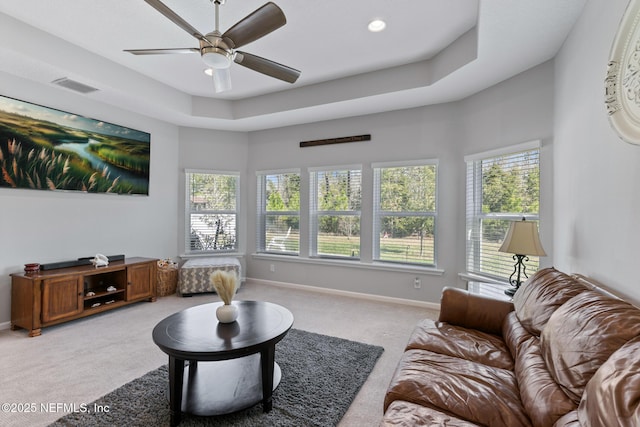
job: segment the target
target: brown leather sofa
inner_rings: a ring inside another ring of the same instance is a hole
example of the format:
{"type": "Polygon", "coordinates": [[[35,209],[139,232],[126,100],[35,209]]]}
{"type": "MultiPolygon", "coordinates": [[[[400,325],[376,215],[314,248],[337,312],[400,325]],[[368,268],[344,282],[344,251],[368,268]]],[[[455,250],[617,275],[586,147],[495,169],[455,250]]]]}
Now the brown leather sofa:
{"type": "Polygon", "coordinates": [[[424,320],[416,326],[386,393],[382,426],[543,426],[547,427],[608,426],[640,426],[640,310],[578,276],[570,276],[552,268],[537,271],[516,293],[512,303],[474,295],[457,288],[447,288],[443,291],[439,321],[424,320]]]}

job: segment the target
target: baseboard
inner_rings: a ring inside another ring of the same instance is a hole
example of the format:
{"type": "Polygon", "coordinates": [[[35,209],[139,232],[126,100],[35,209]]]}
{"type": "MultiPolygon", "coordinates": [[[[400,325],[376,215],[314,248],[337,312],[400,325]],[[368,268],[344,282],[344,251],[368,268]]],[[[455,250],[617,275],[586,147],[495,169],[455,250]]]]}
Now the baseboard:
{"type": "Polygon", "coordinates": [[[286,288],[298,289],[313,292],[335,295],[374,301],[393,303],[404,305],[413,306],[440,311],[440,304],[429,302],[405,299],[400,298],[377,295],[340,290],[306,285],[252,278],[247,278],[247,283],[251,283],[274,286],[286,288]]]}
{"type": "Polygon", "coordinates": [[[4,322],[0,323],[0,330],[3,330],[10,329],[10,322],[8,321],[6,322],[4,322]]]}

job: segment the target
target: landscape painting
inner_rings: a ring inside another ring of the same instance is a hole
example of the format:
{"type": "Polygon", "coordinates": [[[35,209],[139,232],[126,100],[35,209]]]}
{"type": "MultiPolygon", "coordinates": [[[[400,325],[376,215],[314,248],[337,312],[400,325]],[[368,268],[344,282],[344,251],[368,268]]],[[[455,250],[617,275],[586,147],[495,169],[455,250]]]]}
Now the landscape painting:
{"type": "Polygon", "coordinates": [[[0,95],[0,187],[47,190],[77,191],[97,193],[149,195],[150,134],[145,132],[6,97],[0,95]]]}

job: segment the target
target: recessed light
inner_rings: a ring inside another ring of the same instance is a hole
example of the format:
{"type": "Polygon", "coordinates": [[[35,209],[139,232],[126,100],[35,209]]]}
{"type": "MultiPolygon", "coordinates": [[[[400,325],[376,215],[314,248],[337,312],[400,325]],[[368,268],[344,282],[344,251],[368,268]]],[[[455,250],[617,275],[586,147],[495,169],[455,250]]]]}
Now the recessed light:
{"type": "Polygon", "coordinates": [[[374,32],[379,32],[384,30],[386,26],[386,22],[380,19],[375,19],[368,24],[368,27],[369,31],[374,32]]]}

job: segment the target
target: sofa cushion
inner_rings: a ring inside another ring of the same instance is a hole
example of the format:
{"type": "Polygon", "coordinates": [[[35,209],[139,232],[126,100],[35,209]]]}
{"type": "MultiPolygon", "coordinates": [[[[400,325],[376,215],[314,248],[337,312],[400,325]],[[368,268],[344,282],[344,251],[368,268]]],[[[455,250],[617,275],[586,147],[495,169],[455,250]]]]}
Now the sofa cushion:
{"type": "Polygon", "coordinates": [[[524,328],[514,312],[513,312],[506,316],[503,326],[502,336],[514,360],[518,358],[518,352],[520,348],[529,338],[534,336],[529,331],[524,328]]]}
{"type": "Polygon", "coordinates": [[[391,404],[385,413],[382,421],[379,427],[407,427],[430,426],[465,427],[478,427],[478,425],[458,418],[437,410],[405,401],[397,400],[391,404]]]}
{"type": "Polygon", "coordinates": [[[578,412],[579,411],[575,410],[568,413],[559,419],[552,427],[582,427],[578,418],[578,412]]]}
{"type": "Polygon", "coordinates": [[[513,305],[511,301],[500,300],[487,296],[472,293],[458,288],[446,287],[442,291],[440,312],[438,320],[447,323],[496,335],[500,335],[505,316],[513,311],[513,305]]]}
{"type": "Polygon", "coordinates": [[[499,368],[513,370],[513,360],[503,340],[498,336],[429,319],[425,319],[417,324],[408,342],[406,349],[422,349],[442,354],[461,358],[499,368]]]}
{"type": "Polygon", "coordinates": [[[518,351],[515,368],[515,372],[523,405],[534,426],[543,427],[551,426],[560,418],[569,412],[577,409],[577,405],[567,396],[550,375],[540,350],[539,337],[531,336],[522,343],[518,351]]]}
{"type": "Polygon", "coordinates": [[[503,327],[503,335],[506,343],[512,354],[515,361],[514,370],[520,391],[521,400],[534,426],[551,426],[562,416],[568,412],[577,408],[576,404],[570,400],[550,375],[541,353],[539,338],[531,333],[522,326],[514,311],[506,317],[503,327]]]}
{"type": "Polygon", "coordinates": [[[541,350],[550,373],[567,394],[575,403],[579,403],[587,383],[608,357],[631,339],[640,335],[640,310],[625,302],[605,296],[596,291],[585,291],[567,302],[554,312],[541,334],[541,350]]]}
{"type": "Polygon", "coordinates": [[[423,406],[439,409],[462,419],[478,424],[495,427],[509,427],[530,426],[531,424],[522,406],[514,373],[511,371],[492,367],[459,358],[416,349],[404,352],[385,396],[384,408],[385,412],[394,400],[402,400],[423,406]]]}
{"type": "Polygon", "coordinates": [[[570,276],[551,267],[538,271],[518,289],[513,298],[514,309],[521,323],[530,333],[538,336],[555,310],[567,301],[588,288],[570,276]]]}
{"type": "Polygon", "coordinates": [[[587,385],[578,410],[578,416],[582,425],[587,426],[604,426],[635,427],[640,426],[640,338],[635,338],[613,353],[609,358],[597,371],[587,385]]]}

